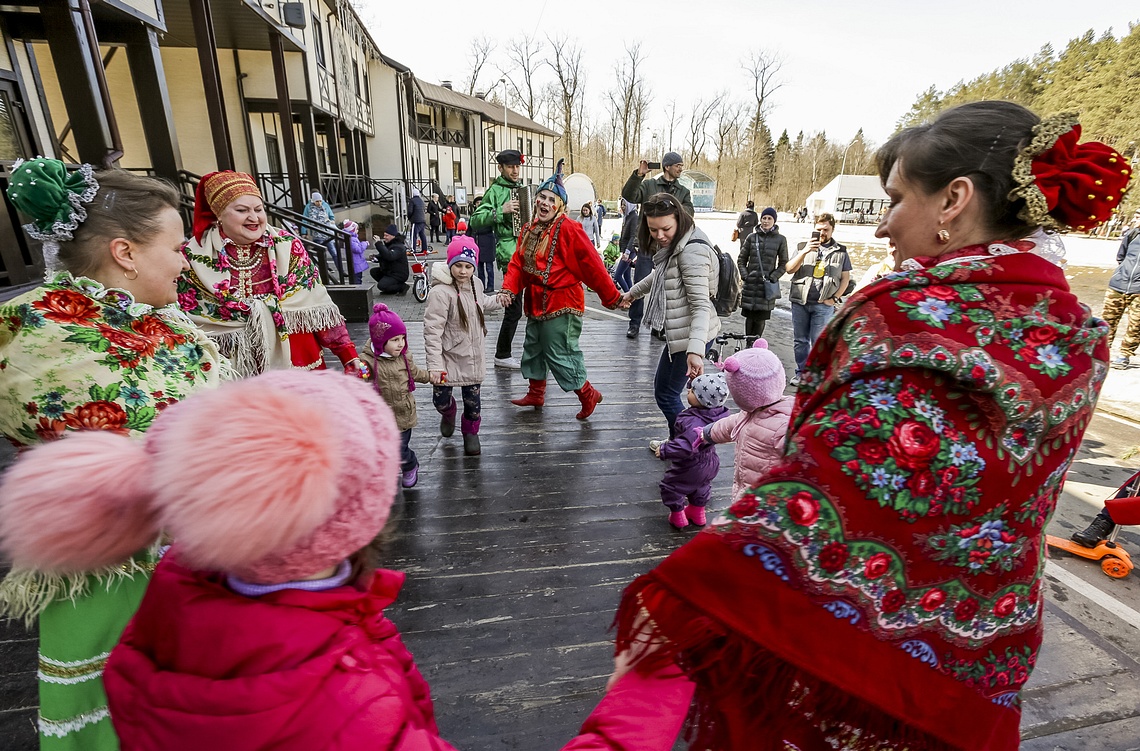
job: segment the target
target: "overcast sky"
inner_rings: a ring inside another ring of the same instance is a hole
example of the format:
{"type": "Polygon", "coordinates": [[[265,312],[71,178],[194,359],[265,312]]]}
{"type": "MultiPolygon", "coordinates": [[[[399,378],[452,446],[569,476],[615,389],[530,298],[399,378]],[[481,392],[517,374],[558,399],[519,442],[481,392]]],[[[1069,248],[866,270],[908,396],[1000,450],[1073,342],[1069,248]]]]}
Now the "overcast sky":
{"type": "MultiPolygon", "coordinates": [[[[686,115],[693,100],[724,88],[743,102],[751,98],[751,81],[740,65],[749,50],[761,47],[783,55],[782,88],[775,94],[768,120],[774,139],[784,128],[791,134],[824,130],[833,140],[848,141],[861,126],[869,140],[882,143],[919,94],[933,84],[941,89],[1035,53],[1046,42],[1058,49],[1091,28],[1099,34],[1111,28],[1117,38],[1127,33],[1129,22],[1140,22],[1140,6],[1123,0],[1074,4],[1069,0],[960,0],[950,3],[915,0],[772,2],[768,0],[667,0],[557,3],[550,1],[354,0],[383,52],[410,67],[418,77],[433,83],[452,79],[458,87],[468,74],[467,50],[471,37],[483,34],[503,40],[514,34],[568,36],[580,43],[587,72],[587,110],[601,120],[606,91],[614,85],[614,69],[628,41],[642,40],[647,56],[647,80],[653,95],[652,115],[643,143],[649,143],[651,131],[662,132],[666,103],[675,98],[686,115]]],[[[500,78],[497,69],[480,78],[490,83],[500,78]]]]}

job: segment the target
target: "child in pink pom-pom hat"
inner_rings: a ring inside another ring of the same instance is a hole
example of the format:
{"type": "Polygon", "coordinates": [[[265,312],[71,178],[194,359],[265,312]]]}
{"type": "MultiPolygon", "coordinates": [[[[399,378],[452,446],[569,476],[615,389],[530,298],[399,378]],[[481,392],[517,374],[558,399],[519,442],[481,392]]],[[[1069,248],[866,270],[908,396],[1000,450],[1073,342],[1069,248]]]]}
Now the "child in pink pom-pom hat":
{"type": "Polygon", "coordinates": [[[778,357],[769,350],[765,339],[760,338],[748,349],[730,356],[723,364],[729,392],[741,411],[708,426],[702,432],[702,440],[714,443],[736,442],[733,491],[733,499],[737,498],[747,489],[756,485],[761,477],[782,457],[794,398],[783,394],[786,384],[785,369],[778,357]]]}

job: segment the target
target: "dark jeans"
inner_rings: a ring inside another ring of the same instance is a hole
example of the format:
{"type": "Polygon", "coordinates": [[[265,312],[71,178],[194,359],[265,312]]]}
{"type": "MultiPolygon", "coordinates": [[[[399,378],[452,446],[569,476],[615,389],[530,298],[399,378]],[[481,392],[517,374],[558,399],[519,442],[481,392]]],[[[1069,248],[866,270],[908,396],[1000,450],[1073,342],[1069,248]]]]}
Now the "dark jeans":
{"type": "Polygon", "coordinates": [[[497,339],[495,359],[505,359],[511,357],[513,342],[523,310],[523,294],[519,293],[515,298],[511,305],[504,309],[504,316],[497,339]]]}
{"type": "MultiPolygon", "coordinates": [[[[654,265],[652,259],[647,252],[644,254],[639,254],[634,268],[633,281],[635,285],[647,276],[653,271],[654,265]]],[[[629,316],[632,328],[639,328],[641,324],[644,313],[644,299],[638,299],[631,304],[629,316]]]]}
{"type": "Polygon", "coordinates": [[[452,229],[445,229],[446,236],[446,240],[449,245],[456,234],[456,230],[452,229]]]}
{"type": "Polygon", "coordinates": [[[439,241],[442,234],[442,227],[437,218],[430,225],[431,241],[439,241]]]}
{"type": "Polygon", "coordinates": [[[411,428],[401,432],[401,472],[408,472],[417,467],[419,463],[416,454],[410,447],[411,428]]]}
{"type": "MultiPolygon", "coordinates": [[[[681,402],[681,397],[689,380],[687,374],[688,368],[687,361],[688,353],[684,351],[671,355],[667,345],[663,348],[654,378],[654,395],[656,403],[668,422],[670,439],[674,437],[676,417],[684,408],[681,402]]],[[[706,353],[711,345],[711,341],[706,344],[706,353]]]]}
{"type": "Polygon", "coordinates": [[[414,249],[416,240],[419,239],[421,243],[420,252],[426,252],[429,244],[427,237],[425,224],[421,222],[412,224],[412,231],[410,239],[411,245],[414,249]]]}
{"type": "Polygon", "coordinates": [[[495,260],[493,252],[489,259],[484,259],[483,254],[480,255],[477,272],[479,279],[483,282],[484,290],[489,291],[495,289],[495,260]]]}
{"type": "Polygon", "coordinates": [[[811,349],[829,320],[834,316],[836,308],[822,303],[814,303],[800,304],[792,301],[791,308],[793,324],[794,350],[797,374],[802,372],[811,349]]]}
{"type": "Polygon", "coordinates": [[[627,261],[623,260],[619,260],[616,265],[614,272],[615,282],[622,292],[627,292],[632,286],[631,275],[632,265],[627,261]]]}

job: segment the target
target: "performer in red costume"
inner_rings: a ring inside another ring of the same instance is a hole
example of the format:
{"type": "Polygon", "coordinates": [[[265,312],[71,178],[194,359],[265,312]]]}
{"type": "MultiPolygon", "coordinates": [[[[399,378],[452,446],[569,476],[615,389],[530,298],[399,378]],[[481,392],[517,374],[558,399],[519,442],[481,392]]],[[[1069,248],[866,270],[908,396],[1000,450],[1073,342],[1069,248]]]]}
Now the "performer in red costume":
{"type": "Polygon", "coordinates": [[[530,382],[528,394],[511,402],[518,406],[543,407],[548,374],[552,373],[563,391],[575,391],[583,406],[576,416],[580,420],[588,418],[603,398],[601,393],[588,382],[584,358],[578,344],[585,307],[583,283],[597,292],[606,308],[620,307],[621,294],[608,273],[599,254],[579,223],[566,216],[567,195],[562,179],[563,160],[559,160],[555,174],[541,184],[535,199],[534,220],[523,226],[505,276],[501,293],[505,307],[526,288],[525,311],[528,318],[520,371],[530,382]]]}

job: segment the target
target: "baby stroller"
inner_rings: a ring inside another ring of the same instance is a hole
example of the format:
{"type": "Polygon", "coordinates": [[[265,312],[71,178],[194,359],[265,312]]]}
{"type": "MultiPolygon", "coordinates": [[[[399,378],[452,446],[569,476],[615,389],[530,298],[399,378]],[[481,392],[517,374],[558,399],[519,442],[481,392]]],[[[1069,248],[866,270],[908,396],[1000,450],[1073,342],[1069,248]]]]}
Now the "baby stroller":
{"type": "Polygon", "coordinates": [[[1105,501],[1105,508],[1114,524],[1106,539],[1101,540],[1095,547],[1087,547],[1070,540],[1047,535],[1046,540],[1048,545],[1080,557],[1100,562],[1102,570],[1106,575],[1115,578],[1126,578],[1134,567],[1130,554],[1116,542],[1120,527],[1128,525],[1140,525],[1140,471],[1124,483],[1113,497],[1105,501]]]}

